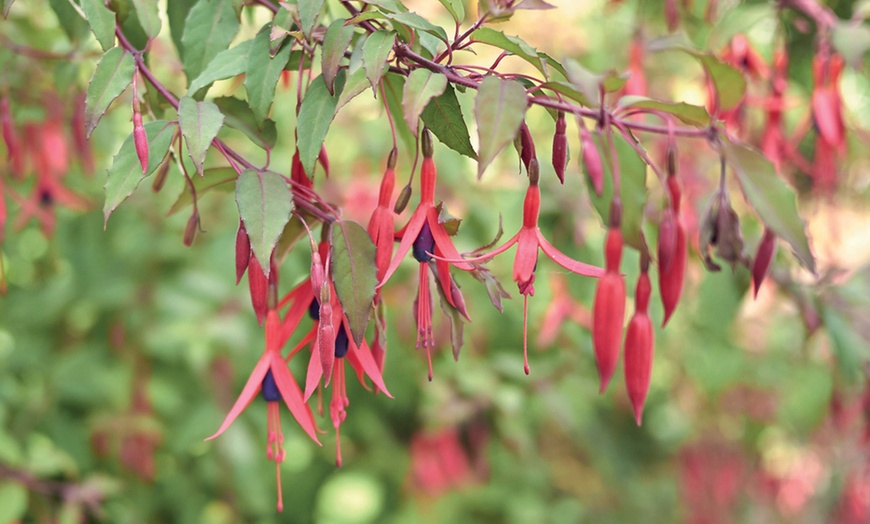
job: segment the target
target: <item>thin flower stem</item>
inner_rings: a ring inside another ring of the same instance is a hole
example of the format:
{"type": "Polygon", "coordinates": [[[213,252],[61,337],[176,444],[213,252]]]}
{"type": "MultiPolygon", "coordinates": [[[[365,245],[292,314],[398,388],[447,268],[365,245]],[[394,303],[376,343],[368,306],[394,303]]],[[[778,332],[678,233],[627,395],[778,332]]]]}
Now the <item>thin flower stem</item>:
{"type": "Polygon", "coordinates": [[[397,136],[395,123],[387,101],[386,92],[382,81],[379,85],[381,92],[382,96],[382,100],[386,114],[387,115],[391,130],[393,144],[393,148],[397,150],[397,136]]]}

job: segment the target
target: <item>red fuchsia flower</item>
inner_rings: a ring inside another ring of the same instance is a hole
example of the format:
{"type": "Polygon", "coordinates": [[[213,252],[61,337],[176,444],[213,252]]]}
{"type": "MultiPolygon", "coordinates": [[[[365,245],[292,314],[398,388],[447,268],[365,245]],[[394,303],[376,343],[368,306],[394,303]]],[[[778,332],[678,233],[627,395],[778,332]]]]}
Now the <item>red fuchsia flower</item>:
{"type": "Polygon", "coordinates": [[[537,265],[538,249],[542,250],[546,256],[567,270],[580,275],[597,278],[604,276],[605,272],[601,268],[574,260],[561,252],[546,240],[539,229],[538,222],[540,207],[539,170],[537,160],[533,158],[529,171],[529,185],[524,202],[523,225],[519,232],[499,247],[488,253],[479,257],[463,259],[467,262],[478,262],[490,259],[504,252],[516,243],[517,249],[514,264],[514,280],[524,298],[524,372],[529,375],[529,367],[527,355],[527,331],[528,297],[534,295],[535,270],[537,265]]]}
{"type": "MultiPolygon", "coordinates": [[[[394,237],[394,215],[391,203],[392,195],[395,185],[395,168],[398,154],[397,149],[393,148],[389,156],[386,169],[381,182],[377,206],[371,216],[367,229],[368,233],[376,247],[376,255],[375,262],[377,270],[378,282],[383,281],[390,263],[393,251],[394,237]]],[[[376,302],[380,295],[379,289],[376,298],[376,302]]]]}
{"type": "Polygon", "coordinates": [[[610,224],[605,242],[605,273],[598,282],[593,307],[593,322],[592,327],[593,345],[600,382],[600,394],[605,391],[614,372],[618,361],[623,329],[626,294],[625,285],[619,270],[623,245],[623,240],[620,228],[622,211],[620,201],[617,196],[611,203],[610,224]]]}
{"type": "Polygon", "coordinates": [[[413,249],[413,256],[419,263],[419,296],[424,298],[417,300],[416,317],[418,330],[416,346],[425,348],[429,367],[429,379],[432,379],[431,356],[431,349],[434,345],[432,334],[432,300],[428,275],[428,263],[435,254],[438,277],[448,303],[454,308],[459,309],[451,291],[450,265],[469,272],[474,269],[472,265],[462,260],[443,224],[439,219],[439,210],[434,201],[434,196],[437,173],[433,158],[433,149],[431,137],[428,130],[424,128],[421,138],[422,142],[423,159],[420,176],[421,190],[420,202],[405,227],[395,234],[401,241],[391,262],[377,288],[382,287],[390,278],[409,251],[413,249]]]}
{"type": "Polygon", "coordinates": [[[270,285],[277,288],[278,271],[274,259],[270,256],[270,261],[271,267],[269,276],[267,277],[264,269],[253,253],[249,256],[248,274],[249,290],[253,308],[258,320],[259,324],[262,325],[266,317],[268,309],[268,297],[270,285]]]}
{"type": "Polygon", "coordinates": [[[644,67],[644,43],[641,35],[638,31],[635,35],[630,44],[629,51],[628,71],[630,75],[624,87],[624,95],[647,96],[647,82],[644,67]]]}
{"type": "Polygon", "coordinates": [[[654,348],[654,331],[648,311],[651,289],[648,273],[649,265],[649,256],[645,251],[641,256],[641,272],[638,278],[635,294],[635,312],[627,326],[625,341],[625,377],[628,394],[632,404],[637,426],[641,425],[643,409],[649,387],[652,367],[654,348]]]}
{"type": "Polygon", "coordinates": [[[284,437],[280,422],[280,411],[279,404],[282,399],[295,419],[312,440],[320,444],[316,434],[318,430],[311,410],[304,400],[300,389],[281,354],[281,322],[277,309],[269,309],[266,318],[266,348],[250,375],[240,395],[216,433],[205,440],[212,440],[221,435],[253,400],[259,392],[267,403],[267,458],[275,462],[276,468],[278,499],[277,508],[279,512],[283,510],[283,504],[281,488],[280,465],[286,457],[283,445],[284,437]]]}
{"type": "Polygon", "coordinates": [[[785,100],[784,96],[788,86],[788,56],[785,49],[779,49],[774,53],[773,66],[770,82],[771,93],[765,102],[765,107],[767,114],[767,119],[761,140],[761,149],[774,165],[777,170],[781,169],[787,151],[788,145],[784,135],[782,124],[785,107],[785,100]]]}
{"type": "Polygon", "coordinates": [[[813,66],[814,88],[812,95],[812,112],[817,131],[815,155],[812,175],[817,188],[829,194],[836,188],[837,170],[837,158],[844,153],[846,146],[846,137],[842,111],[842,102],[838,89],[839,78],[843,68],[843,58],[835,53],[827,58],[820,52],[814,59],[813,66]]]}
{"type": "MultiPolygon", "coordinates": [[[[340,427],[346,416],[346,409],[349,405],[349,400],[346,389],[346,373],[344,362],[348,363],[362,385],[366,388],[365,377],[369,378],[377,389],[392,398],[383,381],[381,373],[365,341],[358,346],[349,335],[349,330],[346,321],[342,318],[335,332],[335,338],[331,342],[330,346],[334,348],[334,355],[336,362],[332,369],[332,378],[331,382],[332,396],[329,406],[331,420],[336,433],[336,465],[341,468],[342,462],[340,439],[340,427]]],[[[323,375],[323,370],[318,357],[319,347],[314,347],[309,362],[306,380],[305,397],[307,401],[317,388],[323,375]]],[[[332,305],[333,315],[342,315],[340,304],[335,300],[332,305]]],[[[322,344],[323,340],[315,343],[322,344]]]]}
{"type": "Polygon", "coordinates": [[[13,121],[11,113],[9,97],[4,95],[0,100],[0,125],[2,125],[2,135],[7,151],[8,164],[11,174],[17,178],[24,178],[24,151],[21,145],[18,134],[13,121]]]}

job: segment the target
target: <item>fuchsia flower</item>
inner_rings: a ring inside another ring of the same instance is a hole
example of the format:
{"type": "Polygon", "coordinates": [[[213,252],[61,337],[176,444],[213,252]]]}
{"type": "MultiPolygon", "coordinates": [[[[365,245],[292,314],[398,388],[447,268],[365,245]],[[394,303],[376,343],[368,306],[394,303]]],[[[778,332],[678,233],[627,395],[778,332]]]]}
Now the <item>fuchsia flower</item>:
{"type": "Polygon", "coordinates": [[[266,318],[266,348],[250,375],[240,395],[216,433],[205,440],[212,440],[221,435],[253,400],[256,395],[260,392],[267,403],[267,458],[275,462],[276,468],[278,499],[277,507],[279,512],[283,509],[281,488],[280,465],[286,456],[283,447],[284,437],[280,422],[280,412],[279,403],[282,399],[293,416],[303,429],[316,443],[320,444],[316,434],[318,429],[312,413],[302,396],[302,392],[289,370],[285,361],[281,354],[281,322],[277,309],[269,309],[266,318]]]}
{"type": "Polygon", "coordinates": [[[517,284],[519,291],[524,297],[524,321],[523,325],[524,339],[524,371],[528,375],[529,369],[527,353],[527,331],[528,297],[534,295],[535,270],[537,265],[538,249],[542,250],[546,256],[567,270],[580,275],[597,278],[604,276],[604,269],[574,260],[561,252],[546,240],[538,226],[540,207],[540,190],[538,185],[539,171],[537,159],[531,159],[529,173],[529,185],[524,202],[523,225],[519,232],[501,246],[482,256],[464,259],[465,262],[478,262],[490,259],[504,252],[516,243],[517,249],[514,265],[514,280],[517,284]]]}
{"type": "Polygon", "coordinates": [[[413,248],[413,256],[419,263],[419,289],[415,307],[418,331],[417,338],[417,347],[423,346],[426,350],[429,369],[429,379],[432,380],[431,348],[435,345],[432,333],[432,297],[429,285],[428,264],[432,257],[436,259],[437,275],[446,300],[451,305],[468,318],[460,299],[461,295],[457,291],[454,297],[452,281],[449,270],[450,265],[469,272],[475,268],[462,259],[439,217],[439,210],[434,201],[434,195],[437,173],[433,158],[433,147],[429,131],[425,128],[422,133],[422,149],[424,157],[420,172],[421,190],[420,202],[405,227],[394,235],[402,240],[389,266],[380,281],[378,288],[382,287],[393,274],[409,251],[413,248]]]}

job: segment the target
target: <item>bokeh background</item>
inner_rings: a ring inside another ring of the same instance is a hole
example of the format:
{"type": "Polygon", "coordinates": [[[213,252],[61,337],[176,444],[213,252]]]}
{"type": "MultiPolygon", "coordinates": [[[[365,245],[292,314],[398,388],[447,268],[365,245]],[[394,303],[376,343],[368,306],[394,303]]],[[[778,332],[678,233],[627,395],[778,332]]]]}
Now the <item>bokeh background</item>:
{"type": "MultiPolygon", "coordinates": [[[[476,522],[870,522],[870,390],[866,386],[870,348],[870,231],[868,220],[870,85],[865,70],[846,69],[840,88],[845,102],[850,144],[833,196],[815,196],[805,173],[791,173],[820,267],[818,279],[800,269],[784,244],[780,246],[771,277],[753,301],[746,268],[708,273],[693,251],[683,300],[666,330],[658,330],[651,388],[642,427],[634,425],[620,367],[607,393],[599,395],[589,330],[594,282],[568,274],[542,258],[529,314],[531,376],[522,372],[522,306],[511,279],[511,255],[490,264],[512,296],[501,314],[492,307],[482,285],[466,275],[458,275],[472,317],[458,363],[451,356],[449,326],[436,310],[435,380],[427,382],[424,356],[414,350],[414,264],[405,265],[386,289],[390,342],[384,377],[395,399],[370,393],[349,381],[350,408],[342,432],[344,466],[336,469],[331,430],[318,449],[285,414],[284,514],[275,514],[275,466],[265,459],[265,403],[256,402],[215,442],[202,440],[216,430],[262,351],[263,334],[250,307],[247,287],[234,285],[234,241],[238,218],[231,183],[211,189],[199,202],[203,230],[189,249],[181,243],[191,207],[170,214],[185,183],[174,165],[161,192],[152,192],[150,179],[111,217],[104,231],[101,210],[105,169],[130,131],[130,92],[122,96],[85,146],[75,140],[70,123],[101,51],[87,29],[57,19],[69,15],[67,0],[18,0],[0,27],[2,85],[17,125],[39,137],[52,125],[65,145],[66,186],[86,200],[82,210],[56,203],[57,224],[51,232],[38,219],[18,224],[23,199],[33,191],[33,178],[5,180],[10,217],[2,247],[7,292],[0,300],[0,522],[476,522]]],[[[574,57],[593,70],[626,69],[629,43],[638,28],[647,40],[668,33],[659,2],[559,1],[554,11],[526,11],[495,27],[557,57],[574,57]]],[[[376,201],[377,185],[392,141],[383,108],[368,92],[342,110],[326,141],[334,175],[318,182],[326,198],[343,206],[346,217],[365,223],[376,201]]],[[[473,163],[436,143],[440,193],[453,215],[464,219],[456,243],[467,251],[492,240],[501,214],[508,235],[519,227],[525,185],[514,151],[505,151],[478,184],[473,163]]],[[[555,244],[575,258],[600,264],[604,231],[589,201],[575,154],[562,187],[547,160],[554,125],[545,111],[533,109],[527,115],[544,169],[541,226],[555,244]]],[[[719,52],[736,33],[743,33],[768,63],[772,55],[778,16],[769,2],[719,0],[720,16],[713,25],[704,19],[708,1],[696,0],[682,7],[681,28],[697,46],[719,52]]],[[[651,96],[705,104],[703,73],[689,57],[661,52],[645,58],[651,96]]],[[[806,116],[813,48],[812,26],[789,14],[785,21],[791,61],[787,129],[795,129],[806,116]]],[[[718,158],[700,142],[680,141],[680,172],[692,217],[701,214],[717,182],[718,158]]],[[[281,86],[272,112],[280,133],[271,168],[288,174],[293,146],[295,93],[281,86]]],[[[158,77],[177,93],[184,93],[183,74],[168,33],[153,44],[151,63],[158,77]]],[[[303,279],[310,259],[305,242],[290,251],[280,270],[282,293],[303,279]]],[[[733,196],[750,254],[763,232],[735,185],[733,196]]],[[[438,2],[408,1],[406,5],[448,28],[452,23],[438,2]]],[[[267,13],[250,8],[237,41],[253,37],[267,13]]],[[[228,129],[221,136],[257,161],[262,152],[228,129]]],[[[400,141],[399,187],[409,176],[413,150],[400,141]]],[[[831,1],[827,3],[845,20],[868,2],[831,1]]],[[[627,253],[622,267],[632,296],[638,256],[627,253]]],[[[758,138],[763,112],[749,104],[750,140],[758,138]]],[[[657,217],[661,188],[650,174],[650,217],[657,217]]],[[[461,60],[489,65],[497,52],[482,48],[461,60]]],[[[210,96],[244,92],[238,81],[213,86],[210,96]]],[[[662,161],[659,138],[643,137],[655,161],[662,161]]],[[[502,67],[525,72],[526,64],[508,57],[502,67]]],[[[578,151],[577,128],[569,122],[571,153],[578,151]]],[[[813,156],[811,136],[797,144],[809,159],[813,156]]],[[[654,291],[652,317],[659,324],[663,312],[654,291]]],[[[327,13],[345,17],[337,3],[327,1],[327,13]]],[[[473,98],[459,97],[470,120],[473,98]]],[[[301,379],[304,362],[293,362],[292,369],[301,379]]],[[[466,2],[471,23],[477,3],[466,2]]]]}

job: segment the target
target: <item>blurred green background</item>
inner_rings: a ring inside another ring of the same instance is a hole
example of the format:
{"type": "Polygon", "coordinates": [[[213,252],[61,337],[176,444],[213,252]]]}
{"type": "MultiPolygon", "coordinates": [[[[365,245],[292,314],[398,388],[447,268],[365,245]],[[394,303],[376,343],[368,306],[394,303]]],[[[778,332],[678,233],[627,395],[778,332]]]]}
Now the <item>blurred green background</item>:
{"type": "MultiPolygon", "coordinates": [[[[656,359],[642,427],[634,424],[620,369],[607,392],[600,396],[588,328],[594,281],[572,276],[542,257],[529,314],[531,376],[522,373],[522,307],[511,279],[512,252],[490,264],[512,296],[501,314],[490,305],[482,284],[458,274],[473,321],[465,328],[465,346],[458,363],[451,358],[449,325],[436,310],[435,381],[427,382],[424,356],[414,350],[412,263],[406,264],[386,289],[390,342],[384,377],[395,400],[373,395],[349,379],[350,408],[342,430],[344,467],[334,466],[334,438],[328,416],[318,421],[327,431],[320,449],[308,440],[285,411],[284,514],[275,514],[275,466],[265,459],[265,402],[255,401],[225,435],[208,443],[263,349],[263,334],[251,310],[246,285],[234,286],[234,241],[238,218],[231,191],[210,191],[199,202],[203,230],[189,249],[181,242],[190,207],[166,217],[184,184],[175,165],[161,193],[151,193],[149,178],[103,227],[100,209],[106,168],[131,129],[128,91],[89,141],[97,163],[92,177],[74,152],[64,183],[92,203],[85,213],[57,207],[57,229],[47,238],[35,220],[16,228],[20,202],[7,193],[10,218],[2,251],[8,290],[0,300],[0,522],[307,522],[330,523],[417,522],[860,522],[870,518],[870,464],[867,447],[870,394],[865,391],[870,334],[870,239],[868,235],[866,130],[870,120],[870,85],[865,71],[847,70],[841,85],[853,142],[842,168],[841,191],[832,199],[801,198],[822,278],[803,273],[781,244],[771,280],[753,301],[746,269],[708,274],[693,251],[684,298],[667,328],[656,332],[656,359]]],[[[55,15],[67,0],[17,1],[0,27],[3,65],[17,125],[70,118],[75,93],[82,93],[100,52],[90,33],[63,31],[55,15]],[[70,56],[66,59],[34,58],[17,46],[70,56]],[[63,101],[63,115],[46,110],[48,99],[63,101]]],[[[658,2],[564,2],[554,11],[528,11],[496,27],[558,57],[573,56],[592,69],[626,69],[627,44],[640,21],[648,39],[666,32],[658,2]]],[[[343,206],[345,217],[365,223],[376,200],[378,181],[392,143],[382,107],[366,93],[342,110],[326,140],[334,176],[316,182],[324,197],[343,206]]],[[[502,213],[506,235],[518,230],[525,183],[512,150],[502,154],[481,183],[474,182],[475,165],[442,146],[436,146],[440,197],[463,222],[456,243],[466,251],[490,241],[502,213]]],[[[545,111],[532,109],[528,117],[544,168],[541,224],[546,236],[573,258],[600,264],[604,232],[590,205],[575,154],[562,188],[547,160],[554,125],[545,111]]],[[[702,19],[707,2],[696,0],[683,14],[683,30],[699,45],[718,52],[735,33],[743,32],[769,61],[776,15],[768,2],[720,2],[725,17],[713,29],[702,19]]],[[[646,68],[652,96],[704,104],[704,85],[689,58],[650,54],[646,68]]],[[[688,204],[697,217],[712,192],[718,167],[715,155],[700,144],[680,141],[688,204]]],[[[293,146],[295,92],[280,86],[272,114],[280,134],[271,169],[288,174],[293,146]]],[[[811,86],[812,35],[789,32],[793,97],[805,100],[811,86]]],[[[154,44],[152,64],[159,78],[181,93],[180,69],[167,34],[154,44]]],[[[304,278],[310,259],[304,241],[280,267],[282,294],[304,278]]],[[[735,186],[734,198],[749,251],[762,233],[735,186]]],[[[407,5],[448,28],[450,21],[438,3],[417,1],[407,5]]],[[[637,277],[637,255],[632,250],[622,262],[630,297],[637,277]]],[[[401,143],[397,187],[406,182],[414,155],[401,143]]],[[[220,137],[260,162],[242,135],[227,129],[220,137]]],[[[22,196],[31,193],[34,177],[14,182],[4,170],[4,184],[22,196]]],[[[853,15],[850,2],[829,2],[843,19],[853,15]]],[[[211,96],[244,89],[226,81],[212,88],[211,96]]],[[[259,14],[242,20],[248,38],[256,31],[259,14]]],[[[568,124],[571,152],[579,151],[574,122],[568,124]]],[[[663,315],[655,290],[651,315],[657,324],[663,315]]],[[[651,210],[662,190],[650,175],[651,210]]],[[[460,97],[467,119],[473,114],[471,95],[460,97]]],[[[788,114],[790,127],[806,114],[799,107],[788,114]]],[[[524,64],[509,57],[503,67],[523,70],[524,64]]],[[[297,359],[291,366],[301,380],[305,364],[297,359]]],[[[328,13],[342,14],[336,3],[327,1],[328,13]]],[[[497,56],[481,49],[480,64],[497,56]]],[[[655,139],[646,145],[659,160],[655,139]]],[[[209,165],[224,165],[210,152],[209,165]]]]}

